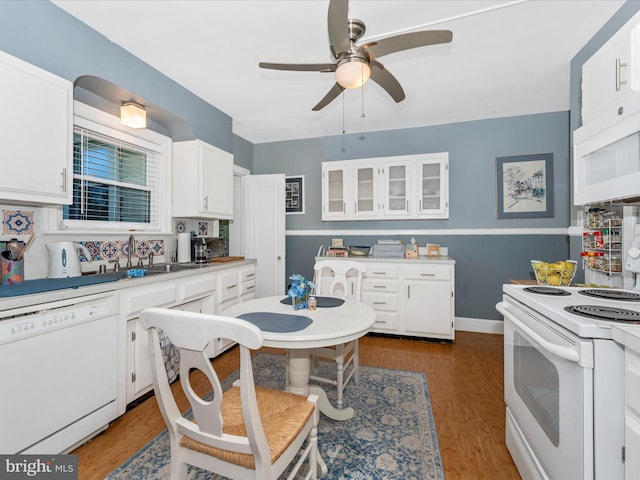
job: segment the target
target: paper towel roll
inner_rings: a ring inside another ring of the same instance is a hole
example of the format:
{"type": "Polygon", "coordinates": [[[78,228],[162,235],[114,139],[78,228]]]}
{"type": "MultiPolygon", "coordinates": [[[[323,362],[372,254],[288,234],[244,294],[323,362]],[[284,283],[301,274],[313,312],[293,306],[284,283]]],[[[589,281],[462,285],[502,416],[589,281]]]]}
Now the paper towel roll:
{"type": "Polygon", "coordinates": [[[180,263],[186,263],[191,261],[191,245],[190,238],[191,236],[189,232],[182,232],[178,234],[178,254],[177,261],[180,263]]]}

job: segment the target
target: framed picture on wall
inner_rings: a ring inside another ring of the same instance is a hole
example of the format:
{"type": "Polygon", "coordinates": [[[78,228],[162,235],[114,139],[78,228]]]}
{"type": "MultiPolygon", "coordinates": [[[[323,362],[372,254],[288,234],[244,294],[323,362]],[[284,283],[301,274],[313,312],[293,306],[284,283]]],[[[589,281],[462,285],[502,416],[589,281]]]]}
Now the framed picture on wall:
{"type": "Polygon", "coordinates": [[[286,177],[285,182],[285,191],[286,213],[289,214],[304,214],[304,176],[297,176],[293,177],[286,177]]]}
{"type": "Polygon", "coordinates": [[[497,219],[522,218],[541,218],[554,216],[553,187],[553,153],[538,154],[496,158],[497,184],[497,219]]]}

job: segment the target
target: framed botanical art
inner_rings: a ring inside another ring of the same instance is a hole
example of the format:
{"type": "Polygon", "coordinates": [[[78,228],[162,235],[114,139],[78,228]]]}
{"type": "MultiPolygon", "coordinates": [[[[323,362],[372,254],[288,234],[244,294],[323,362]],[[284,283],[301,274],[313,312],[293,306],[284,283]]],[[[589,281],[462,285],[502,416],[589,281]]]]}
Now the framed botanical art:
{"type": "Polygon", "coordinates": [[[304,214],[304,176],[297,176],[293,177],[286,177],[285,182],[285,190],[286,214],[304,214]]]}
{"type": "Polygon", "coordinates": [[[498,219],[521,218],[541,218],[554,216],[553,185],[553,154],[538,154],[496,158],[497,188],[497,215],[498,219]]]}

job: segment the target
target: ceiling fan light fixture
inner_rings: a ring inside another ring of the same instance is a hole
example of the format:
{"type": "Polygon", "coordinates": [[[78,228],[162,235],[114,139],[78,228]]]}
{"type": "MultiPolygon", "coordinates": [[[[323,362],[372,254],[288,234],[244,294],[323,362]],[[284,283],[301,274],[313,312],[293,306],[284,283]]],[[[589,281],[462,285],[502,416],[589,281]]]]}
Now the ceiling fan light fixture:
{"type": "Polygon", "coordinates": [[[121,103],[121,124],[133,128],[146,128],[146,111],[144,106],[132,101],[121,103]]]}
{"type": "Polygon", "coordinates": [[[335,70],[336,82],[344,88],[351,89],[361,87],[370,77],[371,71],[367,61],[359,57],[352,57],[341,61],[335,70]]]}

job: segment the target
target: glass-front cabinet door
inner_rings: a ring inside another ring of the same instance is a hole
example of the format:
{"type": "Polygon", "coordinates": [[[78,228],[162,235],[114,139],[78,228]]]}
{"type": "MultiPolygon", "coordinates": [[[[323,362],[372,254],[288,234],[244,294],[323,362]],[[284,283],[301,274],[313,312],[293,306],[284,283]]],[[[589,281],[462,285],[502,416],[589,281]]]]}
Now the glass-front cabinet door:
{"type": "Polygon", "coordinates": [[[409,189],[409,170],[410,164],[404,160],[397,162],[386,162],[383,167],[384,171],[384,211],[386,215],[406,215],[410,212],[409,189]]]}
{"type": "Polygon", "coordinates": [[[344,218],[347,213],[347,193],[349,170],[347,166],[336,164],[323,164],[322,181],[323,200],[322,213],[322,220],[336,218],[344,218]]]}
{"type": "Polygon", "coordinates": [[[364,217],[378,214],[378,196],[377,187],[378,169],[377,165],[372,165],[361,165],[355,166],[353,171],[355,196],[354,197],[354,216],[359,217],[364,217]]]}
{"type": "Polygon", "coordinates": [[[447,184],[448,162],[446,158],[441,158],[419,160],[417,164],[417,175],[416,175],[418,198],[417,215],[434,218],[448,218],[448,205],[447,184]]]}

